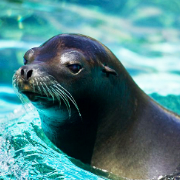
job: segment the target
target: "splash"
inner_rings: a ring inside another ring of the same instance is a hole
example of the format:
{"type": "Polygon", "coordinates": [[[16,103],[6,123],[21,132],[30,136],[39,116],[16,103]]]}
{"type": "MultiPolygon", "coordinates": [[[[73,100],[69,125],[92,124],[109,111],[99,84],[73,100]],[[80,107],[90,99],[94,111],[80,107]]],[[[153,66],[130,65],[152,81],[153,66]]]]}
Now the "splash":
{"type": "MultiPolygon", "coordinates": [[[[13,137],[9,134],[8,133],[4,133],[0,138],[0,160],[1,158],[0,165],[0,177],[3,178],[8,177],[18,179],[27,179],[29,175],[29,173],[28,169],[29,165],[28,163],[23,163],[25,162],[22,154],[21,152],[17,158],[16,157],[17,155],[15,150],[13,146],[12,148],[11,142],[13,137]]],[[[1,124],[0,128],[3,133],[5,130],[5,129],[1,124]]]]}
{"type": "Polygon", "coordinates": [[[2,134],[0,134],[0,179],[49,179],[76,179],[80,180],[87,179],[97,180],[106,179],[97,176],[74,165],[67,156],[62,153],[58,148],[53,145],[43,132],[41,128],[41,122],[38,114],[31,104],[26,104],[23,116],[22,114],[19,118],[11,119],[7,119],[6,123],[1,123],[0,127],[2,134]]]}

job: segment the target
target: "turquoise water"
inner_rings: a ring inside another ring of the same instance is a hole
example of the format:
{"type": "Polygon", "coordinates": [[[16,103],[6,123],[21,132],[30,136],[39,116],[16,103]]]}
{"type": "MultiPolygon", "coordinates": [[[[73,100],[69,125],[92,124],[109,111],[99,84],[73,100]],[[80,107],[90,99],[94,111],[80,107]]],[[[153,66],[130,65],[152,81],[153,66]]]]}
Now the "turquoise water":
{"type": "Polygon", "coordinates": [[[31,0],[27,1],[21,0],[2,0],[0,3],[0,130],[0,179],[94,179],[117,178],[110,174],[94,169],[68,157],[53,145],[44,135],[40,124],[40,120],[36,111],[30,103],[23,107],[13,91],[11,84],[12,75],[23,63],[23,54],[31,47],[38,46],[51,37],[60,33],[79,33],[94,37],[103,43],[111,49],[121,61],[137,83],[143,90],[164,106],[180,114],[180,45],[180,20],[179,16],[180,4],[178,0],[165,1],[155,0],[132,0],[112,1],[108,0],[96,1],[82,1],[78,0],[66,1],[51,0],[37,1],[31,0]]]}

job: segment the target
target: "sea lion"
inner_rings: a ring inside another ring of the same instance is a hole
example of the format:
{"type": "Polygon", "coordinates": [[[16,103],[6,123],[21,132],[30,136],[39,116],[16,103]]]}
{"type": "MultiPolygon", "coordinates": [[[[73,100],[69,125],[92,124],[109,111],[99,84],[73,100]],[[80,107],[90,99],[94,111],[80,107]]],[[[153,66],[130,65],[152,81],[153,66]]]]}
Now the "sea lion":
{"type": "Polygon", "coordinates": [[[120,62],[108,48],[96,40],[83,35],[71,34],[62,34],[53,37],[39,47],[32,48],[24,54],[24,66],[20,67],[15,74],[13,78],[13,85],[18,92],[20,97],[26,96],[38,110],[42,123],[42,128],[49,139],[64,152],[70,156],[98,168],[106,170],[122,177],[137,179],[154,178],[175,172],[179,165],[180,159],[180,117],[160,106],[141,90],[128,73],[120,62]]]}

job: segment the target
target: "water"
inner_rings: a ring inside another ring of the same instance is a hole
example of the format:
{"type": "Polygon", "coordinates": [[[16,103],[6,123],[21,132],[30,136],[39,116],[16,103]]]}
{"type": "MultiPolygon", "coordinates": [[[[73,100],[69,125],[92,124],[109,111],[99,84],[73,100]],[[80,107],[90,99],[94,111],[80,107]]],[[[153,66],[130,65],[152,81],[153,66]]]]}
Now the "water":
{"type": "Polygon", "coordinates": [[[51,37],[60,33],[79,33],[94,37],[110,48],[120,60],[137,83],[143,90],[164,106],[180,114],[180,63],[179,59],[180,55],[180,20],[179,16],[180,4],[178,0],[165,1],[155,0],[130,0],[112,1],[108,0],[96,1],[82,1],[78,0],[64,1],[53,0],[35,1],[31,0],[27,1],[21,0],[1,0],[0,5],[0,108],[0,179],[94,179],[117,178],[108,173],[99,171],[86,166],[75,160],[69,158],[53,145],[45,136],[42,131],[39,118],[35,109],[28,103],[24,109],[14,93],[11,84],[11,79],[14,71],[22,65],[23,61],[22,59],[23,55],[29,48],[38,46],[51,37]]]}

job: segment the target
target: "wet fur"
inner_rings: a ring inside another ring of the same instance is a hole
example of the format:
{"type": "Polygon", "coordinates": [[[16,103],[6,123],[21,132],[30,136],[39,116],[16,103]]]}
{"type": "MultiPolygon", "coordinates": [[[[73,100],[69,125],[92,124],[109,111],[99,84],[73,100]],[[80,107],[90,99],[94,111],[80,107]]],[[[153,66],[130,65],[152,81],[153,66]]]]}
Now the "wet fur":
{"type": "Polygon", "coordinates": [[[169,111],[164,109],[143,92],[136,84],[120,62],[109,49],[94,39],[82,35],[68,34],[55,36],[37,48],[33,48],[25,53],[25,57],[29,63],[18,70],[14,76],[13,83],[21,99],[22,93],[25,83],[29,83],[31,87],[30,90],[53,100],[50,108],[37,108],[41,119],[43,129],[45,133],[54,144],[70,156],[96,167],[107,170],[117,175],[134,179],[157,178],[161,175],[169,174],[176,171],[180,161],[180,117],[169,111]],[[72,74],[64,62],[64,60],[71,63],[76,62],[81,63],[83,70],[78,74],[72,74]],[[33,70],[34,74],[28,81],[20,77],[22,69],[27,70],[33,70]]]}

